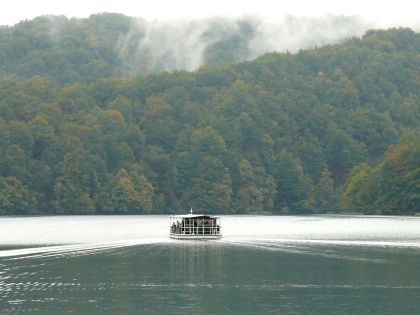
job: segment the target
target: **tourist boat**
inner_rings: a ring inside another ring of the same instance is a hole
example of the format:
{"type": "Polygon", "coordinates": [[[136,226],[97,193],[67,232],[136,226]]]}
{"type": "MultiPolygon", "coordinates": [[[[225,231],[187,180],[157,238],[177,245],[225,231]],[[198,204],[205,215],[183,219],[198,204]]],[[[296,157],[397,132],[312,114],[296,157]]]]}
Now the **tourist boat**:
{"type": "Polygon", "coordinates": [[[174,215],[170,216],[170,238],[177,239],[218,239],[222,238],[221,229],[221,218],[217,216],[204,215],[198,214],[193,214],[192,208],[190,213],[186,215],[174,215]]]}

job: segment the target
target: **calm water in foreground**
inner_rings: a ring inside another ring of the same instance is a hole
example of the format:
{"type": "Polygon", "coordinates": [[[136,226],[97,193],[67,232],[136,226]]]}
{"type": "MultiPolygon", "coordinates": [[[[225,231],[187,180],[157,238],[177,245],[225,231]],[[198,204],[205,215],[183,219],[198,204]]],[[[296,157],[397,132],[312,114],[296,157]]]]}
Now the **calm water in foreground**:
{"type": "Polygon", "coordinates": [[[227,216],[222,219],[223,239],[215,241],[177,241],[168,239],[168,216],[101,216],[79,217],[62,217],[0,218],[0,314],[32,313],[37,314],[301,314],[420,314],[420,218],[333,216],[273,217],[227,216]]]}

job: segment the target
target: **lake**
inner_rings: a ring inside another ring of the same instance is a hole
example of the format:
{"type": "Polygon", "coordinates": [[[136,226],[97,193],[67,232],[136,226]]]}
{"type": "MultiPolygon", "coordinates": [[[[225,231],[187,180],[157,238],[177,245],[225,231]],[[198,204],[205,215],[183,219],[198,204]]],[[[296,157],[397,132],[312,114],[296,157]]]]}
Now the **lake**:
{"type": "Polygon", "coordinates": [[[54,216],[50,217],[0,217],[0,314],[252,314],[420,314],[420,217],[317,216],[222,216],[223,239],[210,241],[185,241],[169,239],[169,216],[54,216]]]}

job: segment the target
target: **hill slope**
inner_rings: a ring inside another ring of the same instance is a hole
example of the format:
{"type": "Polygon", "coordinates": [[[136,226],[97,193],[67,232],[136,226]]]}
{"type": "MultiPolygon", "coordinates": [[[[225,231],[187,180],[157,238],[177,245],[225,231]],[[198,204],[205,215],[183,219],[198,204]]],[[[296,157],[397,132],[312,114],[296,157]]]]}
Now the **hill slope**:
{"type": "MultiPolygon", "coordinates": [[[[106,77],[90,84],[77,83],[63,86],[57,81],[37,76],[23,82],[7,80],[0,81],[0,212],[10,214],[43,213],[153,213],[193,207],[204,211],[238,213],[260,212],[288,213],[340,211],[339,198],[351,168],[361,163],[377,164],[391,144],[397,142],[406,129],[418,130],[420,119],[420,35],[408,29],[394,29],[387,31],[370,31],[361,39],[354,39],[343,44],[289,54],[268,54],[253,61],[219,67],[203,67],[194,72],[179,72],[155,74],[130,79],[106,77]]],[[[92,78],[105,76],[100,70],[86,69],[92,78]]]]}

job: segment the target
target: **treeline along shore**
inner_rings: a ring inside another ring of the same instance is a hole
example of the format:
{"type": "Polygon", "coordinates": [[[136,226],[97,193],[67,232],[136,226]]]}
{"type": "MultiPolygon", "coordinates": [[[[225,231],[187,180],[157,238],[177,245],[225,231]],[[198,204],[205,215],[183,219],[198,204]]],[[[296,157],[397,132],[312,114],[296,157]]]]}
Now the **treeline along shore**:
{"type": "MultiPolygon", "coordinates": [[[[66,35],[58,40],[41,18],[0,29],[0,214],[13,215],[38,214],[138,214],[183,211],[190,208],[213,213],[246,214],[352,213],[410,215],[420,212],[420,34],[408,29],[371,30],[360,38],[352,38],[342,43],[291,53],[269,53],[251,61],[202,66],[193,71],[173,71],[138,75],[123,72],[107,41],[112,30],[125,27],[126,16],[105,15],[82,20],[72,19],[61,31],[66,35]]],[[[213,50],[213,57],[238,50],[234,37],[219,50],[213,50]]]]}

